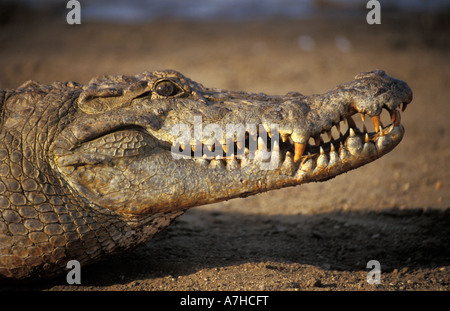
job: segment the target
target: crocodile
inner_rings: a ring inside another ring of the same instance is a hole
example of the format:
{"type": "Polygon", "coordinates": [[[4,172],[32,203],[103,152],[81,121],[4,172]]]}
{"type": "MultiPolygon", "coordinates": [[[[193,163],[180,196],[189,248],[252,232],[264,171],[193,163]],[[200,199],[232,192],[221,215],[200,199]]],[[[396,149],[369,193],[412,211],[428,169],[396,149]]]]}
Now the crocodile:
{"type": "Polygon", "coordinates": [[[38,279],[53,277],[67,272],[67,262],[76,260],[83,265],[129,250],[153,237],[191,207],[247,196],[271,190],[316,181],[324,181],[373,161],[392,150],[404,137],[401,114],[412,100],[412,91],[405,82],[389,76],[381,70],[360,73],[353,81],[339,85],[326,93],[307,96],[294,92],[276,96],[208,88],[173,70],[162,70],[130,76],[101,76],[94,78],[87,84],[60,81],[46,86],[30,80],[14,90],[0,90],[0,279],[9,280],[38,279]],[[353,118],[358,114],[374,125],[373,131],[358,127],[353,118]],[[383,125],[380,116],[383,110],[390,113],[390,124],[383,125]]]}

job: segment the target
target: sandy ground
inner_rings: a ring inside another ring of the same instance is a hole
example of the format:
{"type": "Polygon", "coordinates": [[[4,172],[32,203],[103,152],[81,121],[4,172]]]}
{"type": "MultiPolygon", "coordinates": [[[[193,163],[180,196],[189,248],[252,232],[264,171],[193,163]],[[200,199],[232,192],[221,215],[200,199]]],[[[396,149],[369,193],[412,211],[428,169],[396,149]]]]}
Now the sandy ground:
{"type": "Polygon", "coordinates": [[[23,289],[50,290],[371,290],[450,290],[450,66],[449,17],[444,15],[383,16],[382,25],[368,26],[364,17],[348,20],[330,18],[300,21],[216,22],[202,23],[167,21],[133,25],[86,22],[76,26],[66,25],[64,13],[50,18],[42,14],[24,15],[17,13],[0,23],[0,88],[13,88],[30,79],[46,84],[61,79],[87,83],[91,77],[102,74],[135,74],[143,71],[169,68],[178,70],[206,86],[275,94],[297,91],[307,94],[324,92],[340,83],[350,81],[357,73],[378,68],[409,83],[415,98],[401,118],[406,130],[405,139],[394,151],[377,161],[324,183],[308,184],[241,199],[191,209],[157,237],[133,251],[82,269],[82,285],[68,286],[64,277],[44,282],[18,286],[23,289]],[[378,260],[381,265],[381,284],[370,284],[366,281],[368,260],[378,260]]]}

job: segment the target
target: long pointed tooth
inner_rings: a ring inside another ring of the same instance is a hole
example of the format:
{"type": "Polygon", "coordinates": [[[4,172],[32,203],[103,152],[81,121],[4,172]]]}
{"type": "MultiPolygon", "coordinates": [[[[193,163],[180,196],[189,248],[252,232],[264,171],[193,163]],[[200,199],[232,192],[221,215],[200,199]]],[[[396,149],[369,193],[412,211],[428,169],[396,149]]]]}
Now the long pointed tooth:
{"type": "Polygon", "coordinates": [[[335,165],[338,165],[340,161],[338,153],[336,152],[334,147],[332,143],[331,145],[331,149],[329,155],[329,166],[332,167],[335,165]]]}
{"type": "Polygon", "coordinates": [[[302,157],[304,150],[305,152],[306,144],[299,143],[295,143],[295,149],[294,162],[298,162],[298,160],[302,157]]]}
{"type": "Polygon", "coordinates": [[[287,138],[287,136],[285,135],[283,135],[281,136],[282,142],[286,142],[287,138]]]}
{"type": "Polygon", "coordinates": [[[320,154],[324,154],[324,148],[323,150],[322,146],[320,146],[320,154]]]}
{"type": "Polygon", "coordinates": [[[375,131],[378,132],[380,127],[380,117],[381,116],[377,115],[373,117],[372,116],[372,120],[374,127],[375,131]]]}
{"type": "Polygon", "coordinates": [[[223,144],[222,146],[224,154],[225,153],[227,152],[227,148],[226,144],[223,144]]]}
{"type": "Polygon", "coordinates": [[[369,136],[367,132],[365,135],[365,143],[369,143],[370,139],[369,140],[369,136]]]}
{"type": "Polygon", "coordinates": [[[363,123],[365,120],[365,114],[364,113],[360,113],[361,119],[363,123]]]}
{"type": "Polygon", "coordinates": [[[351,128],[349,129],[350,133],[351,138],[352,137],[356,135],[353,129],[354,128],[351,128]]]}
{"type": "Polygon", "coordinates": [[[321,152],[318,158],[317,159],[317,167],[322,169],[328,166],[328,158],[323,151],[322,149],[321,152]]]}

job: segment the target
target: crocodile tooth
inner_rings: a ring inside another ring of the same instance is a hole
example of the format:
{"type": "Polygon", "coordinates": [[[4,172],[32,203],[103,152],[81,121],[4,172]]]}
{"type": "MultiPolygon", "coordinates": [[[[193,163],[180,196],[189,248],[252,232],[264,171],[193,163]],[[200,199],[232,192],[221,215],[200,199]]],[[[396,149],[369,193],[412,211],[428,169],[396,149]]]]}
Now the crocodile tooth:
{"type": "Polygon", "coordinates": [[[329,161],[329,166],[331,166],[335,165],[339,163],[339,156],[335,149],[334,145],[332,143],[331,145],[331,149],[329,153],[330,158],[329,161]]]}
{"type": "Polygon", "coordinates": [[[327,155],[326,155],[321,146],[321,152],[318,158],[317,159],[317,167],[319,168],[323,168],[328,166],[328,159],[327,155]]]}
{"type": "Polygon", "coordinates": [[[298,162],[298,161],[301,157],[302,156],[304,151],[306,147],[306,144],[299,143],[295,143],[295,149],[294,162],[298,162]]]}
{"type": "Polygon", "coordinates": [[[285,155],[285,159],[283,163],[283,166],[290,165],[288,166],[292,166],[294,162],[293,163],[293,158],[291,152],[289,151],[287,151],[285,155]]]}
{"type": "Polygon", "coordinates": [[[361,119],[363,123],[365,120],[365,114],[364,113],[360,113],[361,119]]]}
{"type": "Polygon", "coordinates": [[[378,132],[380,127],[380,117],[381,116],[377,115],[373,117],[372,116],[372,120],[374,127],[375,131],[378,132]]]}
{"type": "Polygon", "coordinates": [[[287,138],[287,136],[285,135],[281,135],[281,138],[283,143],[286,142],[287,138]]]}
{"type": "Polygon", "coordinates": [[[331,152],[335,151],[335,147],[333,143],[331,143],[330,151],[333,151],[331,152]]]}
{"type": "Polygon", "coordinates": [[[367,132],[365,135],[365,143],[369,143],[370,139],[369,140],[369,136],[367,132]]]}
{"type": "Polygon", "coordinates": [[[356,135],[352,127],[351,129],[350,127],[349,131],[350,133],[350,137],[354,137],[356,135]]]}
{"type": "Polygon", "coordinates": [[[295,171],[295,167],[292,155],[289,151],[287,151],[285,157],[285,158],[280,168],[281,172],[285,173],[283,174],[288,174],[293,175],[295,171]]]}
{"type": "Polygon", "coordinates": [[[394,110],[392,114],[391,115],[391,120],[394,125],[395,126],[399,126],[399,125],[401,121],[401,114],[398,110],[394,110]]]}

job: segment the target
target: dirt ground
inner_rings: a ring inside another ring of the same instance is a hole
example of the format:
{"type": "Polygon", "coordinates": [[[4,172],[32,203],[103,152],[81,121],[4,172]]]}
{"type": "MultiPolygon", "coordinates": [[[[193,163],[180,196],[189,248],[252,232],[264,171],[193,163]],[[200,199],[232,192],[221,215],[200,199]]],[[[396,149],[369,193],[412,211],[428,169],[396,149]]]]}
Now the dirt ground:
{"type": "Polygon", "coordinates": [[[83,21],[81,25],[65,25],[65,15],[56,13],[51,18],[39,13],[31,15],[14,12],[0,23],[0,88],[13,88],[30,79],[47,84],[59,79],[86,83],[94,76],[104,74],[135,74],[146,70],[175,69],[206,86],[280,95],[292,91],[308,94],[324,92],[340,83],[350,81],[358,72],[380,69],[407,82],[414,92],[414,99],[401,118],[406,130],[403,142],[389,154],[370,164],[326,182],[305,185],[191,209],[157,237],[134,251],[82,268],[82,285],[67,285],[64,277],[43,282],[18,286],[23,289],[46,290],[164,290],[270,290],[274,291],[325,290],[450,290],[450,68],[449,15],[383,15],[381,25],[367,25],[365,17],[350,19],[331,18],[298,21],[280,20],[245,22],[200,22],[162,21],[143,24],[118,24],[83,21]],[[378,260],[381,266],[381,284],[369,284],[366,280],[369,260],[378,260]]]}

